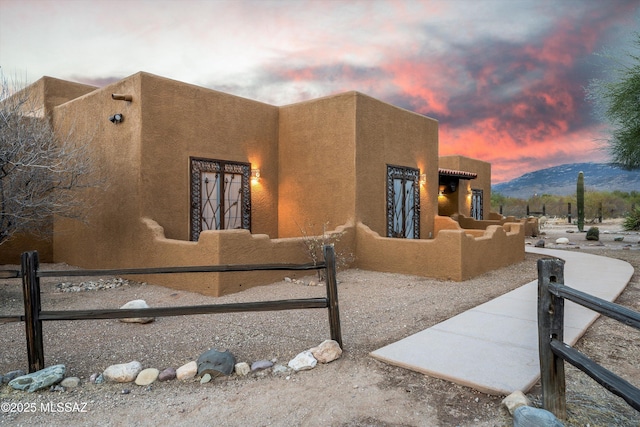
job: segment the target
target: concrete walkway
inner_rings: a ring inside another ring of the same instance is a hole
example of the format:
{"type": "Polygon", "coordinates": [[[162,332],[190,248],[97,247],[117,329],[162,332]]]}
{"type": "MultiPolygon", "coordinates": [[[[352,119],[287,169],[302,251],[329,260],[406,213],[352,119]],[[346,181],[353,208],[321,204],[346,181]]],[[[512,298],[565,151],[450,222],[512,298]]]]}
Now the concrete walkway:
{"type": "MultiPolygon", "coordinates": [[[[517,390],[528,391],[539,378],[537,323],[537,279],[497,298],[431,327],[371,353],[372,357],[385,362],[476,389],[489,394],[507,395],[517,390]]],[[[609,301],[614,301],[627,285],[634,271],[632,266],[624,261],[575,251],[553,250],[527,247],[526,252],[545,255],[565,260],[564,276],[566,285],[609,301]]],[[[573,346],[599,315],[594,312],[568,301],[565,304],[565,342],[573,346]]]]}

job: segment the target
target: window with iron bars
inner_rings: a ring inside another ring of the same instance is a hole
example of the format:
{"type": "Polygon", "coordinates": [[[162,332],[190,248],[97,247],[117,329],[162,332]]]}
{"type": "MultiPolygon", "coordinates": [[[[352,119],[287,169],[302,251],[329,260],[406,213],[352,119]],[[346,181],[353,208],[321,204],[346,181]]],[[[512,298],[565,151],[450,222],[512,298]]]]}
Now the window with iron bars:
{"type": "Polygon", "coordinates": [[[242,229],[250,230],[251,222],[250,173],[251,167],[249,163],[233,162],[219,160],[196,158],[191,158],[191,240],[197,241],[201,232],[207,230],[242,229]]]}
{"type": "Polygon", "coordinates": [[[419,169],[399,166],[387,165],[387,237],[406,238],[418,239],[420,227],[420,196],[419,179],[420,173],[419,169]]]}

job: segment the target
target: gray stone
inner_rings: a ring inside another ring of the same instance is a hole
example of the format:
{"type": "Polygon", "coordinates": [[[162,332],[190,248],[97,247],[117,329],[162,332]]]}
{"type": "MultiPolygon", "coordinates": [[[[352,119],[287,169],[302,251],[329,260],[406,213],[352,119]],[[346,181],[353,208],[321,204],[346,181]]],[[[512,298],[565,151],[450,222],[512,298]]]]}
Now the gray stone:
{"type": "Polygon", "coordinates": [[[9,382],[9,386],[17,390],[32,392],[49,387],[52,385],[56,384],[62,380],[66,371],[66,366],[61,364],[51,366],[38,371],[15,378],[9,382]]]}
{"type": "Polygon", "coordinates": [[[128,363],[122,364],[117,364],[109,366],[102,374],[105,380],[113,382],[125,383],[134,381],[139,373],[143,369],[141,363],[137,361],[133,361],[128,363]]]}
{"type": "Polygon", "coordinates": [[[51,392],[65,392],[65,387],[64,387],[60,385],[52,385],[49,390],[51,392]]]}
{"type": "Polygon", "coordinates": [[[207,373],[203,375],[200,381],[200,384],[204,384],[210,382],[212,378],[210,374],[208,373],[207,373]]]}
{"type": "Polygon", "coordinates": [[[535,243],[535,247],[542,248],[546,247],[545,246],[545,241],[544,239],[540,239],[535,243]]]}
{"type": "Polygon", "coordinates": [[[68,389],[69,388],[75,388],[79,386],[80,384],[80,378],[76,377],[68,377],[63,379],[60,383],[61,386],[68,389]]]}
{"type": "Polygon", "coordinates": [[[105,381],[104,376],[101,374],[100,374],[96,377],[95,382],[95,384],[103,384],[105,381]]]}
{"type": "Polygon", "coordinates": [[[326,340],[318,346],[311,349],[310,350],[313,356],[318,362],[323,363],[328,363],[341,357],[342,351],[338,343],[334,340],[326,340]]]}
{"type": "Polygon", "coordinates": [[[521,406],[515,409],[513,416],[514,418],[514,427],[563,427],[563,424],[550,412],[543,409],[535,408],[528,406],[521,406]]]}
{"type": "Polygon", "coordinates": [[[26,375],[26,372],[22,370],[15,370],[9,372],[4,375],[2,379],[2,383],[7,384],[12,380],[16,378],[21,376],[26,375]]]}
{"type": "Polygon", "coordinates": [[[241,376],[246,376],[251,370],[250,366],[245,362],[241,362],[236,364],[234,368],[235,370],[236,375],[241,376]]]}
{"type": "Polygon", "coordinates": [[[260,370],[267,369],[273,366],[274,363],[268,360],[260,360],[252,363],[251,367],[251,371],[254,372],[260,370]]]}
{"type": "MultiPolygon", "coordinates": [[[[150,308],[146,302],[146,301],[140,299],[138,300],[133,300],[128,302],[119,308],[121,309],[131,309],[150,308]]],[[[154,321],[156,319],[153,317],[140,317],[138,318],[126,318],[120,319],[121,322],[130,323],[140,323],[144,324],[149,323],[154,321]]]]}
{"type": "Polygon", "coordinates": [[[300,371],[313,369],[317,365],[317,360],[313,356],[311,352],[307,350],[300,353],[293,359],[289,361],[288,366],[295,371],[300,371]]]}
{"type": "Polygon", "coordinates": [[[140,386],[146,386],[151,384],[158,378],[159,374],[159,370],[155,368],[148,368],[139,372],[135,380],[135,383],[140,386]]]}
{"type": "Polygon", "coordinates": [[[200,355],[197,361],[197,375],[201,376],[202,375],[208,373],[213,377],[216,377],[220,375],[229,375],[234,371],[235,363],[235,357],[230,351],[221,352],[214,349],[210,349],[200,355]]]}
{"type": "Polygon", "coordinates": [[[273,367],[272,371],[274,375],[278,375],[285,374],[289,372],[289,368],[283,365],[278,364],[273,367]]]}
{"type": "Polygon", "coordinates": [[[99,375],[98,373],[95,373],[91,374],[91,375],[89,379],[90,383],[96,383],[96,379],[97,379],[99,375]]]}
{"type": "Polygon", "coordinates": [[[197,372],[198,368],[196,361],[192,361],[180,367],[176,371],[176,377],[178,380],[182,380],[194,378],[197,372]]]}
{"type": "Polygon", "coordinates": [[[176,378],[176,371],[175,369],[170,367],[162,371],[158,376],[158,380],[161,381],[165,381],[172,380],[176,378]]]}
{"type": "Polygon", "coordinates": [[[624,240],[624,236],[617,236],[619,237],[614,237],[614,241],[617,242],[622,242],[624,240]]]}

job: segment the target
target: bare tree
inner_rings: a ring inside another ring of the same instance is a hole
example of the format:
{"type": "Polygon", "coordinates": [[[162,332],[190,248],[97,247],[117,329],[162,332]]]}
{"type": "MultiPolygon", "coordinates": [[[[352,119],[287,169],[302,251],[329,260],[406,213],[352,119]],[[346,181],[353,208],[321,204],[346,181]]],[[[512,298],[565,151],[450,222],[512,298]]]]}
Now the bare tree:
{"type": "Polygon", "coordinates": [[[43,104],[32,86],[10,85],[7,78],[0,71],[0,245],[18,233],[46,236],[52,233],[52,219],[54,215],[83,219],[82,198],[78,198],[80,189],[96,185],[96,180],[92,175],[93,167],[88,145],[74,135],[73,129],[63,134],[54,131],[49,117],[45,116],[43,104]]]}

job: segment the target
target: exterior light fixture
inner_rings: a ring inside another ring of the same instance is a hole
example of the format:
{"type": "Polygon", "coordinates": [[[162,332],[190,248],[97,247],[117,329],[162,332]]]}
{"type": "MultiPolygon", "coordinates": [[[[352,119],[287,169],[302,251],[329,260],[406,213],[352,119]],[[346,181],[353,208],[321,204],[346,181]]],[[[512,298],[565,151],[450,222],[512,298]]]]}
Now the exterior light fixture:
{"type": "Polygon", "coordinates": [[[117,100],[130,101],[128,102],[132,101],[132,95],[124,94],[112,94],[111,96],[113,100],[117,100]]]}
{"type": "Polygon", "coordinates": [[[109,117],[109,121],[110,121],[115,124],[121,123],[124,119],[124,117],[122,113],[117,113],[109,117]]]}
{"type": "Polygon", "coordinates": [[[426,183],[427,177],[426,179],[426,174],[421,174],[420,177],[419,181],[421,186],[424,186],[426,183]]]}
{"type": "Polygon", "coordinates": [[[261,173],[260,169],[256,168],[255,169],[251,169],[251,178],[252,182],[258,182],[261,175],[261,173]]]}

